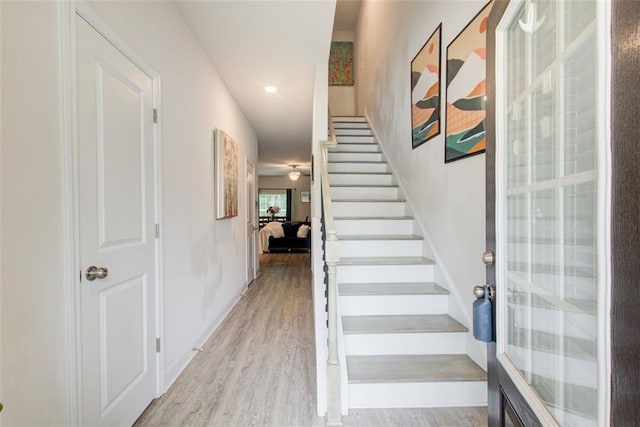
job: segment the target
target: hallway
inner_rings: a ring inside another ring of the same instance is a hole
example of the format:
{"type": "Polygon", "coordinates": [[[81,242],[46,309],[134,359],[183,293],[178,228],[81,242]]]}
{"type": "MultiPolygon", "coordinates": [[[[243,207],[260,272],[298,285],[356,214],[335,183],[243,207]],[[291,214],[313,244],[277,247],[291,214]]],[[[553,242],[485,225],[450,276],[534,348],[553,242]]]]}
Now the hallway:
{"type": "MultiPolygon", "coordinates": [[[[315,415],[315,378],[310,259],[310,254],[262,254],[260,260],[262,273],[187,367],[165,395],[152,403],[137,421],[136,425],[297,426],[322,426],[325,420],[315,415]]],[[[344,418],[345,425],[360,426],[486,426],[486,408],[443,408],[439,409],[365,410],[352,410],[349,416],[344,418]]]]}

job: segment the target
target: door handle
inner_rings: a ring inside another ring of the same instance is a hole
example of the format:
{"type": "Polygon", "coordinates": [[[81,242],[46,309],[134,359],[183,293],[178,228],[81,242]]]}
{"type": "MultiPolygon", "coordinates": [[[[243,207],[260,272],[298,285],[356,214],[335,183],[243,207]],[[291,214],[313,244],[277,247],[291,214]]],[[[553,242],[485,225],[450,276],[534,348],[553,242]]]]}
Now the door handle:
{"type": "MultiPolygon", "coordinates": [[[[474,296],[478,299],[486,298],[485,297],[485,286],[479,285],[475,286],[474,285],[473,292],[474,296]]],[[[486,289],[488,289],[489,293],[489,298],[494,300],[495,296],[495,287],[491,286],[487,286],[486,289]]]]}
{"type": "Polygon", "coordinates": [[[484,264],[488,267],[494,266],[493,265],[495,261],[495,255],[493,251],[488,250],[483,253],[482,259],[484,264]]]}
{"type": "Polygon", "coordinates": [[[86,274],[86,279],[89,281],[93,281],[96,279],[103,279],[107,277],[109,272],[109,270],[105,267],[101,267],[91,266],[87,269],[86,274]]]}

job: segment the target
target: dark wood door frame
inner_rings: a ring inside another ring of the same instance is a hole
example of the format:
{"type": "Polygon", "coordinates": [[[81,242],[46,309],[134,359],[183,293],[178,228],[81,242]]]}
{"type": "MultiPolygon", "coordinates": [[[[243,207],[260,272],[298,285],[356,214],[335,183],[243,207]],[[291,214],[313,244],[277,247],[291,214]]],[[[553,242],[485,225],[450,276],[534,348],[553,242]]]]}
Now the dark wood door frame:
{"type": "Polygon", "coordinates": [[[611,426],[637,425],[640,415],[640,330],[640,205],[640,129],[638,125],[640,117],[640,35],[639,31],[640,17],[640,2],[633,0],[614,0],[612,6],[612,113],[611,121],[612,189],[611,259],[612,263],[611,324],[611,426]]]}
{"type": "MultiPolygon", "coordinates": [[[[633,0],[612,0],[612,32],[611,149],[612,153],[611,232],[611,381],[611,405],[610,424],[614,426],[635,426],[640,418],[640,328],[640,128],[638,124],[640,117],[640,2],[633,0]]],[[[495,105],[495,29],[509,4],[509,0],[496,0],[489,19],[489,30],[487,36],[487,87],[486,212],[486,248],[495,252],[495,105]]],[[[512,405],[524,425],[540,425],[539,421],[527,406],[519,405],[521,397],[496,359],[496,343],[488,343],[488,410],[490,426],[504,426],[503,413],[512,405]],[[510,397],[508,403],[502,398],[503,394],[510,397]]],[[[487,283],[495,284],[495,267],[487,267],[487,283]]]]}

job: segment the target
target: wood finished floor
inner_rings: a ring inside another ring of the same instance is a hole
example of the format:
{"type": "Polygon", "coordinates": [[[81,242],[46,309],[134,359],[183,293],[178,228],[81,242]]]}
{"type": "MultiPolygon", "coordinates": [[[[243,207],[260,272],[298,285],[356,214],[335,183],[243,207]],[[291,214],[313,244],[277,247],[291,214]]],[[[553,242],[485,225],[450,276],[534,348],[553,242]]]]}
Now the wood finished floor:
{"type": "MultiPolygon", "coordinates": [[[[262,273],[207,342],[166,393],[150,405],[136,422],[135,426],[271,426],[275,427],[298,426],[324,426],[324,419],[316,416],[315,401],[315,363],[311,287],[310,254],[260,254],[260,263],[262,273]]],[[[345,426],[389,427],[394,426],[487,426],[487,408],[435,408],[431,409],[354,409],[344,420],[345,426]]]]}

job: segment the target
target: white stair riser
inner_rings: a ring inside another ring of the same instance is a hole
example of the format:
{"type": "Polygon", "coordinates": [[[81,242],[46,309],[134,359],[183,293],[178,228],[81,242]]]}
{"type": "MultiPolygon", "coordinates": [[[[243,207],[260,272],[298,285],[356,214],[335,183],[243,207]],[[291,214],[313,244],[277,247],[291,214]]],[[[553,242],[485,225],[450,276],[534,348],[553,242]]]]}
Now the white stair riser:
{"type": "Polygon", "coordinates": [[[422,255],[422,240],[339,240],[339,257],[417,257],[422,255]]]}
{"type": "Polygon", "coordinates": [[[338,235],[352,235],[411,235],[414,231],[413,219],[391,220],[382,219],[372,220],[341,220],[337,219],[333,221],[338,235]]]}
{"type": "MultiPolygon", "coordinates": [[[[356,144],[358,143],[338,143],[336,147],[329,150],[329,153],[348,152],[381,152],[379,147],[377,144],[371,143],[367,144],[363,143],[356,144]]],[[[364,142],[363,140],[358,142],[364,142]]]]}
{"type": "Polygon", "coordinates": [[[345,351],[347,355],[400,355],[443,354],[464,354],[466,350],[466,333],[450,333],[426,333],[404,334],[344,334],[345,346],[345,351]]]}
{"type": "Polygon", "coordinates": [[[384,384],[385,383],[361,384],[349,384],[349,408],[400,408],[433,407],[474,406],[484,406],[487,402],[487,381],[460,381],[457,382],[398,383],[384,384]]]}
{"type": "Polygon", "coordinates": [[[360,128],[369,129],[369,124],[365,122],[345,121],[341,121],[335,122],[334,120],[334,128],[337,132],[338,129],[353,128],[360,128]]]}
{"type": "Polygon", "coordinates": [[[392,174],[356,174],[341,173],[337,174],[329,174],[329,181],[331,185],[391,185],[394,183],[392,174]]]}
{"type": "Polygon", "coordinates": [[[419,265],[339,265],[337,268],[337,278],[338,283],[353,283],[380,282],[395,283],[418,282],[434,282],[434,265],[422,264],[419,265]]]}
{"type": "Polygon", "coordinates": [[[364,200],[369,199],[378,200],[382,199],[389,200],[397,200],[399,196],[399,192],[398,187],[335,187],[331,186],[330,192],[333,199],[353,199],[364,200]]]}
{"type": "Polygon", "coordinates": [[[363,316],[368,315],[409,315],[432,314],[446,314],[448,311],[448,295],[444,294],[440,295],[367,295],[365,296],[357,295],[340,296],[340,313],[343,315],[363,316]]]}
{"type": "Polygon", "coordinates": [[[383,157],[382,153],[376,152],[328,152],[328,158],[329,162],[338,161],[364,162],[373,161],[382,161],[383,157]]]}
{"type": "Polygon", "coordinates": [[[334,124],[341,122],[366,122],[366,118],[363,116],[332,116],[332,120],[334,124]]]}
{"type": "Polygon", "coordinates": [[[388,172],[388,165],[385,163],[366,163],[350,162],[344,163],[328,162],[328,172],[375,172],[388,172]]]}
{"type": "Polygon", "coordinates": [[[363,202],[351,201],[345,202],[335,201],[332,203],[333,211],[333,215],[338,217],[361,216],[372,216],[376,217],[383,216],[405,216],[405,202],[363,202]]]}
{"type": "Polygon", "coordinates": [[[370,143],[374,144],[375,140],[374,136],[370,135],[359,135],[361,136],[355,135],[344,135],[340,136],[336,135],[336,140],[339,145],[343,143],[370,143]]]}
{"type": "Polygon", "coordinates": [[[373,136],[372,130],[368,129],[336,129],[336,136],[351,136],[356,135],[369,136],[373,136]]]}

